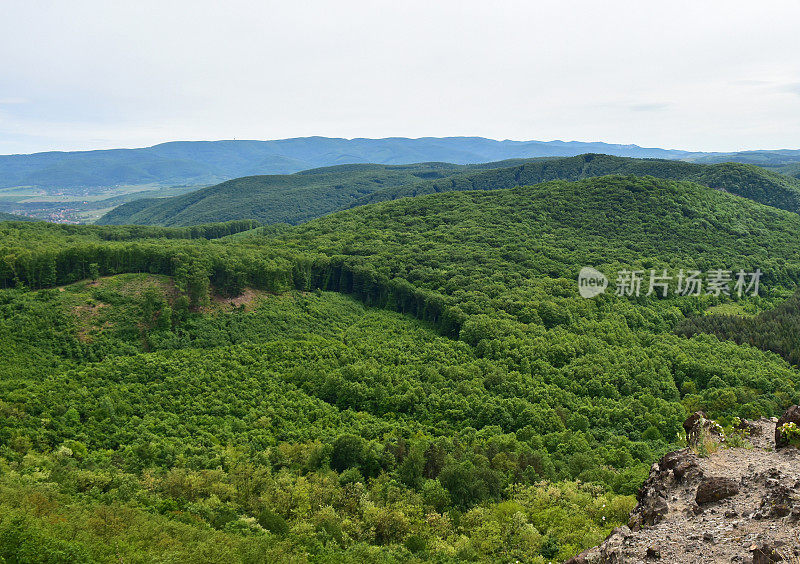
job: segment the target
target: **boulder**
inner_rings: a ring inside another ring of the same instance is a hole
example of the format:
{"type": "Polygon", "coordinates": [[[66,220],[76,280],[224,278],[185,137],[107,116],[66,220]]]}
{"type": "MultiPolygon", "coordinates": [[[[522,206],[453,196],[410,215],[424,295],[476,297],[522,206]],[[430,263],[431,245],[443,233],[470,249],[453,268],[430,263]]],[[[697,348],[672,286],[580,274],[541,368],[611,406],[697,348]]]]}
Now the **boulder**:
{"type": "Polygon", "coordinates": [[[800,405],[795,405],[790,407],[778,421],[777,420],[775,435],[775,444],[776,448],[783,448],[789,446],[789,442],[787,437],[783,436],[780,429],[782,425],[793,422],[800,427],[800,405]]]}
{"type": "Polygon", "coordinates": [[[701,480],[696,493],[695,499],[698,504],[702,504],[721,500],[730,497],[739,493],[739,484],[733,479],[721,477],[706,477],[701,480]]]}
{"type": "Polygon", "coordinates": [[[672,470],[676,481],[683,482],[686,477],[692,474],[702,474],[698,464],[694,459],[687,458],[676,465],[672,470]]]}
{"type": "Polygon", "coordinates": [[[637,505],[631,513],[628,526],[632,530],[637,531],[646,526],[652,526],[660,522],[669,511],[668,499],[673,477],[676,482],[682,482],[694,477],[702,475],[698,462],[698,458],[687,448],[665,454],[658,462],[652,466],[648,478],[637,493],[637,505]]]}
{"type": "Polygon", "coordinates": [[[659,461],[658,465],[661,470],[671,470],[685,462],[690,461],[696,463],[696,457],[687,449],[682,449],[665,454],[659,461]]]}
{"type": "MultiPolygon", "coordinates": [[[[658,463],[659,470],[663,473],[671,470],[673,475],[677,482],[681,482],[689,475],[702,473],[699,467],[698,458],[687,448],[665,454],[658,463]]],[[[661,476],[662,482],[666,480],[667,476],[663,474],[661,476]]]]}

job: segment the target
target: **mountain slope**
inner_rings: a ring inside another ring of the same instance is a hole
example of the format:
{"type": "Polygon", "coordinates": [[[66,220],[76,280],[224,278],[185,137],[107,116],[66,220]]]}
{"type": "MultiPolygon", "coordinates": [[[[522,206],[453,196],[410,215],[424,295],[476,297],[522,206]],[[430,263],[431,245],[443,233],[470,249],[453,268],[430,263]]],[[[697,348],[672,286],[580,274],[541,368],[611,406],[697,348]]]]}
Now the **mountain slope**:
{"type": "Polygon", "coordinates": [[[774,352],[796,366],[800,366],[800,293],[797,293],[773,309],[752,316],[742,315],[706,314],[686,320],[676,327],[676,332],[681,335],[690,336],[702,333],[712,334],[721,339],[729,339],[741,344],[745,344],[774,352]]]}
{"type": "Polygon", "coordinates": [[[782,166],[774,169],[778,173],[796,178],[800,178],[800,163],[795,163],[782,166]]]}
{"type": "Polygon", "coordinates": [[[457,165],[446,163],[426,163],[407,165],[343,165],[314,169],[293,174],[245,177],[176,197],[135,201],[115,208],[99,220],[97,224],[140,224],[174,226],[213,222],[216,217],[256,219],[265,223],[300,223],[346,207],[362,196],[386,187],[419,182],[461,174],[465,172],[515,164],[520,161],[511,160],[477,165],[457,165]]]}
{"type": "MultiPolygon", "coordinates": [[[[303,250],[317,245],[331,253],[358,257],[359,262],[380,265],[390,279],[407,268],[419,268],[435,255],[439,265],[435,272],[415,275],[428,288],[450,288],[449,278],[473,269],[470,278],[480,274],[490,279],[499,271],[510,277],[516,271],[527,280],[541,275],[573,277],[580,266],[591,264],[635,264],[646,257],[667,264],[713,268],[713,264],[761,267],[771,277],[796,281],[800,272],[800,249],[794,240],[800,233],[800,216],[693,183],[634,176],[604,176],[575,182],[555,181],[531,186],[491,191],[452,192],[393,201],[351,209],[306,223],[278,237],[283,243],[297,245],[303,250]],[[496,251],[485,265],[468,263],[472,245],[485,252],[496,251]],[[448,266],[455,270],[447,275],[448,266]]],[[[463,279],[456,287],[465,290],[463,279]]]]}
{"type": "Polygon", "coordinates": [[[99,220],[101,224],[135,223],[172,226],[250,218],[267,223],[283,222],[295,224],[341,209],[392,199],[448,191],[501,189],[553,180],[574,180],[611,174],[645,175],[678,180],[690,180],[786,210],[800,212],[800,182],[751,165],[733,164],[703,165],[668,160],[638,159],[592,154],[573,157],[524,161],[508,161],[462,166],[433,163],[390,167],[378,165],[352,165],[311,170],[291,175],[252,177],[234,180],[185,195],[159,200],[138,201],[118,207],[99,220]]]}

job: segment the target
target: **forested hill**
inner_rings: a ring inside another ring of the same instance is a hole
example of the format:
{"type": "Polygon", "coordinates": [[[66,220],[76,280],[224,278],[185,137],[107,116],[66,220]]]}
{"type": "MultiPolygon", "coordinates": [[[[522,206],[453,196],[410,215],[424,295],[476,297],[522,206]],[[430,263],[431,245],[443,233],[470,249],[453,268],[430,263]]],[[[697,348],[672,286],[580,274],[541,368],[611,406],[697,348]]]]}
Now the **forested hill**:
{"type": "Polygon", "coordinates": [[[544,276],[572,278],[583,265],[647,264],[647,268],[680,264],[702,270],[711,269],[715,263],[730,265],[738,263],[754,268],[760,263],[768,276],[790,287],[800,280],[800,249],[793,240],[800,232],[800,216],[743,199],[693,183],[632,176],[604,176],[575,182],[557,181],[497,191],[453,192],[381,203],[348,210],[304,224],[280,236],[281,248],[326,249],[326,253],[350,256],[360,264],[371,264],[388,279],[400,276],[442,293],[458,295],[470,288],[463,276],[483,278],[482,291],[486,292],[491,280],[515,280],[515,271],[526,281],[544,276]]]}
{"type": "Polygon", "coordinates": [[[296,224],[338,210],[374,202],[454,190],[490,190],[555,180],[574,180],[610,174],[646,175],[677,180],[690,180],[789,211],[800,212],[800,181],[750,165],[729,163],[706,165],[667,160],[626,158],[595,154],[567,158],[509,161],[463,166],[432,163],[404,166],[352,165],[311,170],[291,175],[249,177],[231,181],[195,192],[170,198],[132,202],[114,209],[100,220],[100,224],[140,224],[173,226],[251,218],[266,223],[282,222],[296,224]]]}
{"type": "Polygon", "coordinates": [[[729,192],[767,205],[794,212],[800,212],[800,181],[749,164],[725,163],[706,165],[677,161],[650,159],[633,159],[602,155],[588,154],[570,158],[532,161],[507,168],[461,175],[456,177],[416,184],[385,188],[354,202],[353,207],[369,203],[438,192],[458,190],[480,190],[506,188],[555,180],[574,180],[611,174],[646,175],[667,179],[692,181],[715,189],[729,192]]]}
{"type": "Polygon", "coordinates": [[[800,164],[800,150],[784,149],[782,150],[763,150],[745,151],[730,153],[716,153],[701,155],[697,155],[686,158],[692,162],[705,163],[736,162],[746,164],[752,164],[778,170],[782,168],[800,164]]]}
{"type": "Polygon", "coordinates": [[[599,542],[626,519],[650,467],[666,452],[685,446],[682,424],[688,413],[702,409],[735,437],[736,418],[778,415],[800,400],[800,371],[776,354],[692,330],[689,338],[674,333],[680,322],[726,306],[759,312],[780,304],[800,282],[800,216],[694,183],[639,176],[603,176],[490,191],[454,191],[363,206],[281,229],[264,227],[217,240],[210,238],[248,228],[247,222],[187,228],[0,223],[0,555],[5,561],[110,562],[453,562],[560,562],[599,542]],[[615,273],[622,268],[675,272],[679,269],[762,269],[762,296],[691,295],[615,296],[615,273]],[[590,300],[579,297],[575,276],[587,264],[610,275],[609,291],[590,300]]]}
{"type": "Polygon", "coordinates": [[[478,163],[514,158],[568,156],[592,152],[638,157],[682,158],[689,152],[642,148],[635,145],[619,145],[581,142],[499,141],[478,137],[354,139],[308,137],[267,141],[217,141],[171,142],[146,148],[67,152],[49,152],[26,155],[0,155],[0,188],[14,186],[37,186],[50,188],[107,187],[121,184],[206,185],[248,175],[285,174],[318,167],[357,163],[402,164],[432,161],[459,163],[478,163]]]}
{"type": "Polygon", "coordinates": [[[778,172],[784,175],[791,176],[800,179],[800,162],[799,163],[787,165],[774,169],[778,172]]]}
{"type": "Polygon", "coordinates": [[[446,163],[424,163],[408,165],[394,165],[360,164],[318,168],[289,175],[276,175],[244,177],[176,197],[169,198],[140,200],[119,206],[102,217],[97,223],[111,225],[136,224],[178,226],[245,218],[253,218],[265,223],[300,223],[346,207],[362,196],[387,187],[421,182],[429,179],[442,178],[474,171],[519,164],[518,159],[473,165],[458,165],[446,163]]]}
{"type": "Polygon", "coordinates": [[[33,219],[28,217],[0,212],[0,221],[34,221],[33,219]]]}

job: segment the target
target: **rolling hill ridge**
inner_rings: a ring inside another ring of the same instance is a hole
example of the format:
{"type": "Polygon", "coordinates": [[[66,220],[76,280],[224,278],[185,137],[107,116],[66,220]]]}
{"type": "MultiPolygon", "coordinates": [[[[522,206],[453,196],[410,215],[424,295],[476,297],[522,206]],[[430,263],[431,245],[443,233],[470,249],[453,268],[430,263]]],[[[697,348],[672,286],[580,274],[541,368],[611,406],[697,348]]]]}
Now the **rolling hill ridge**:
{"type": "Polygon", "coordinates": [[[693,181],[788,211],[800,212],[800,181],[751,165],[732,163],[705,165],[671,160],[637,159],[596,154],[573,157],[500,162],[461,166],[436,163],[401,166],[367,165],[350,165],[311,170],[291,175],[246,177],[176,197],[152,200],[142,200],[119,206],[100,219],[99,224],[118,224],[133,223],[151,225],[180,226],[237,219],[255,219],[264,223],[299,223],[339,210],[375,202],[448,191],[503,189],[555,180],[574,180],[611,174],[646,175],[668,179],[693,181]]]}

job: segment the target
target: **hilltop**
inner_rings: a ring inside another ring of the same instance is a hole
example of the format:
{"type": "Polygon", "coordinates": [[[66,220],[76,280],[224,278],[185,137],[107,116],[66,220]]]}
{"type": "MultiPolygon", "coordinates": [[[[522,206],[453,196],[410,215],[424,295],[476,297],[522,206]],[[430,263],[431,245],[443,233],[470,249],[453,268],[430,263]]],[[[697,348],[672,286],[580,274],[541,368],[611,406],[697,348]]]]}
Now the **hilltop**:
{"type": "Polygon", "coordinates": [[[658,159],[637,159],[605,155],[587,154],[574,157],[525,161],[505,161],[465,166],[431,163],[404,166],[352,165],[311,170],[291,175],[263,176],[242,178],[188,194],[159,200],[141,200],[120,206],[99,220],[100,224],[123,224],[130,223],[173,226],[238,219],[255,219],[264,223],[300,223],[338,210],[386,200],[450,191],[503,189],[555,180],[575,180],[612,174],[649,176],[677,180],[689,180],[789,211],[800,212],[800,181],[777,174],[752,165],[730,163],[705,165],[658,159]]]}

